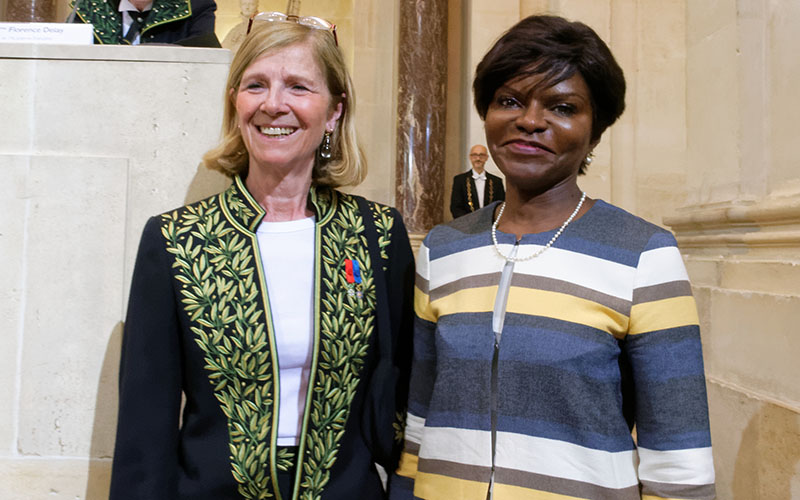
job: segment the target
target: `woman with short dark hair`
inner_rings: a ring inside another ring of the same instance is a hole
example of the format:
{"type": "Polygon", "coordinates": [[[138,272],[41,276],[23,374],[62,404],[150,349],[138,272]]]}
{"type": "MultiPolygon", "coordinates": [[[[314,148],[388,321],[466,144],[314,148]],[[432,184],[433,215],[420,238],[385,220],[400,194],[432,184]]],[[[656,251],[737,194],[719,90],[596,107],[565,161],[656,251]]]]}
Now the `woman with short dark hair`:
{"type": "Polygon", "coordinates": [[[476,108],[483,119],[488,149],[507,182],[506,199],[431,230],[417,257],[414,354],[403,458],[391,482],[391,498],[462,499],[571,498],[621,500],[668,498],[713,499],[714,477],[698,317],[688,278],[672,234],[604,201],[589,198],[577,185],[603,132],[624,110],[625,77],[606,45],[588,25],[551,16],[532,16],[516,24],[496,42],[477,67],[474,86],[476,108]]]}

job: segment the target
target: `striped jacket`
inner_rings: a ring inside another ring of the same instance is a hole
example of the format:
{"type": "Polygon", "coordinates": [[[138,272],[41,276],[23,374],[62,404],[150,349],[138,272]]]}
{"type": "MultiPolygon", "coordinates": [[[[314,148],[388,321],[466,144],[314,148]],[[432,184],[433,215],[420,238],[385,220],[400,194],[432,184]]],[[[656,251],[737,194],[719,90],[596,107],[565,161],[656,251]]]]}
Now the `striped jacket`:
{"type": "MultiPolygon", "coordinates": [[[[534,259],[515,264],[499,351],[494,499],[712,499],[715,492],[705,384],[697,312],[681,257],[672,234],[601,200],[569,226],[552,247],[534,259]]],[[[490,230],[494,205],[433,229],[423,242],[417,261],[415,346],[404,453],[390,484],[391,499],[485,500],[492,466],[490,401],[493,346],[492,313],[504,260],[494,251],[490,230]]],[[[550,240],[555,231],[523,236],[517,256],[526,256],[550,240]]],[[[507,255],[516,236],[498,232],[498,241],[507,255]]]]}

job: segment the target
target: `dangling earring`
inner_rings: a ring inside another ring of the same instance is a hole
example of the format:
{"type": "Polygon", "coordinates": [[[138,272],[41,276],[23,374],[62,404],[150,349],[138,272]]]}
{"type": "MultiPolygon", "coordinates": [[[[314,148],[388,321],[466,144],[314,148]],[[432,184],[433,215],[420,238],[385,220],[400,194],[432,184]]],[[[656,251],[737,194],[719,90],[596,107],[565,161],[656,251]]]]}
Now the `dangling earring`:
{"type": "Polygon", "coordinates": [[[325,160],[329,160],[332,156],[331,138],[332,134],[331,132],[326,130],[324,134],[323,140],[321,145],[319,149],[319,156],[325,160]]]}
{"type": "Polygon", "coordinates": [[[586,156],[584,160],[584,164],[587,166],[588,166],[593,162],[594,156],[593,152],[590,151],[586,156]]]}

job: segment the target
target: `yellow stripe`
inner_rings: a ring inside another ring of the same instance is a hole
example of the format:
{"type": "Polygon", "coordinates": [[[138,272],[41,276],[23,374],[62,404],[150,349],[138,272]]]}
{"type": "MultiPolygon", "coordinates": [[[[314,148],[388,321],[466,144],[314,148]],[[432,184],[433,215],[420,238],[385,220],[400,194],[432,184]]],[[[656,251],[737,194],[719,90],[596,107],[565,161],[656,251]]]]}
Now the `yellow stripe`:
{"type": "Polygon", "coordinates": [[[631,311],[631,319],[630,334],[638,334],[683,326],[700,324],[694,299],[690,296],[682,296],[634,305],[631,311]]]}
{"type": "MultiPolygon", "coordinates": [[[[460,479],[434,474],[418,472],[414,489],[414,496],[424,499],[431,500],[486,500],[488,483],[460,479]]],[[[496,495],[495,500],[501,500],[496,495]]]]}
{"type": "Polygon", "coordinates": [[[679,500],[681,499],[663,497],[650,495],[642,495],[642,500],[679,500]]]}
{"type": "Polygon", "coordinates": [[[582,498],[558,494],[544,491],[534,490],[527,488],[516,486],[496,483],[494,489],[494,500],[565,500],[570,499],[579,500],[582,498]]]}
{"type": "MultiPolygon", "coordinates": [[[[512,287],[509,294],[507,312],[521,314],[542,316],[590,326],[607,332],[621,339],[628,331],[628,317],[596,302],[563,293],[517,287],[512,287]]],[[[435,317],[467,311],[474,312],[490,312],[494,309],[497,286],[463,289],[432,302],[435,317]]]]}
{"type": "Polygon", "coordinates": [[[494,306],[494,301],[496,296],[497,286],[489,286],[463,289],[445,296],[432,302],[432,305],[438,316],[443,316],[449,314],[468,312],[483,312],[492,311],[494,306]]]}
{"type": "Polygon", "coordinates": [[[417,473],[418,465],[418,456],[408,453],[404,451],[401,455],[400,462],[396,473],[401,476],[406,477],[413,479],[417,473]]]}
{"type": "Polygon", "coordinates": [[[542,316],[585,325],[602,330],[620,338],[628,331],[628,317],[596,302],[571,295],[562,293],[524,288],[514,288],[510,294],[506,312],[542,316]]]}
{"type": "Polygon", "coordinates": [[[416,286],[414,292],[414,306],[416,315],[422,319],[432,322],[436,322],[438,318],[430,304],[429,296],[416,286]]]}

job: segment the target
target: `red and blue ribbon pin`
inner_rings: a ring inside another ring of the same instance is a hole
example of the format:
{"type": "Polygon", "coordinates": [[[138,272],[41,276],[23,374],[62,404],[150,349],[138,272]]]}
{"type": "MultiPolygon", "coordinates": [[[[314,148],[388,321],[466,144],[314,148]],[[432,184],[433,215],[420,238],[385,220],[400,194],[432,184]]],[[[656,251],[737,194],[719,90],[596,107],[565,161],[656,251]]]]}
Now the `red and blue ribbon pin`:
{"type": "Polygon", "coordinates": [[[351,259],[345,259],[345,270],[348,292],[347,292],[349,296],[357,295],[360,299],[362,296],[361,288],[362,278],[358,261],[351,259]]]}

